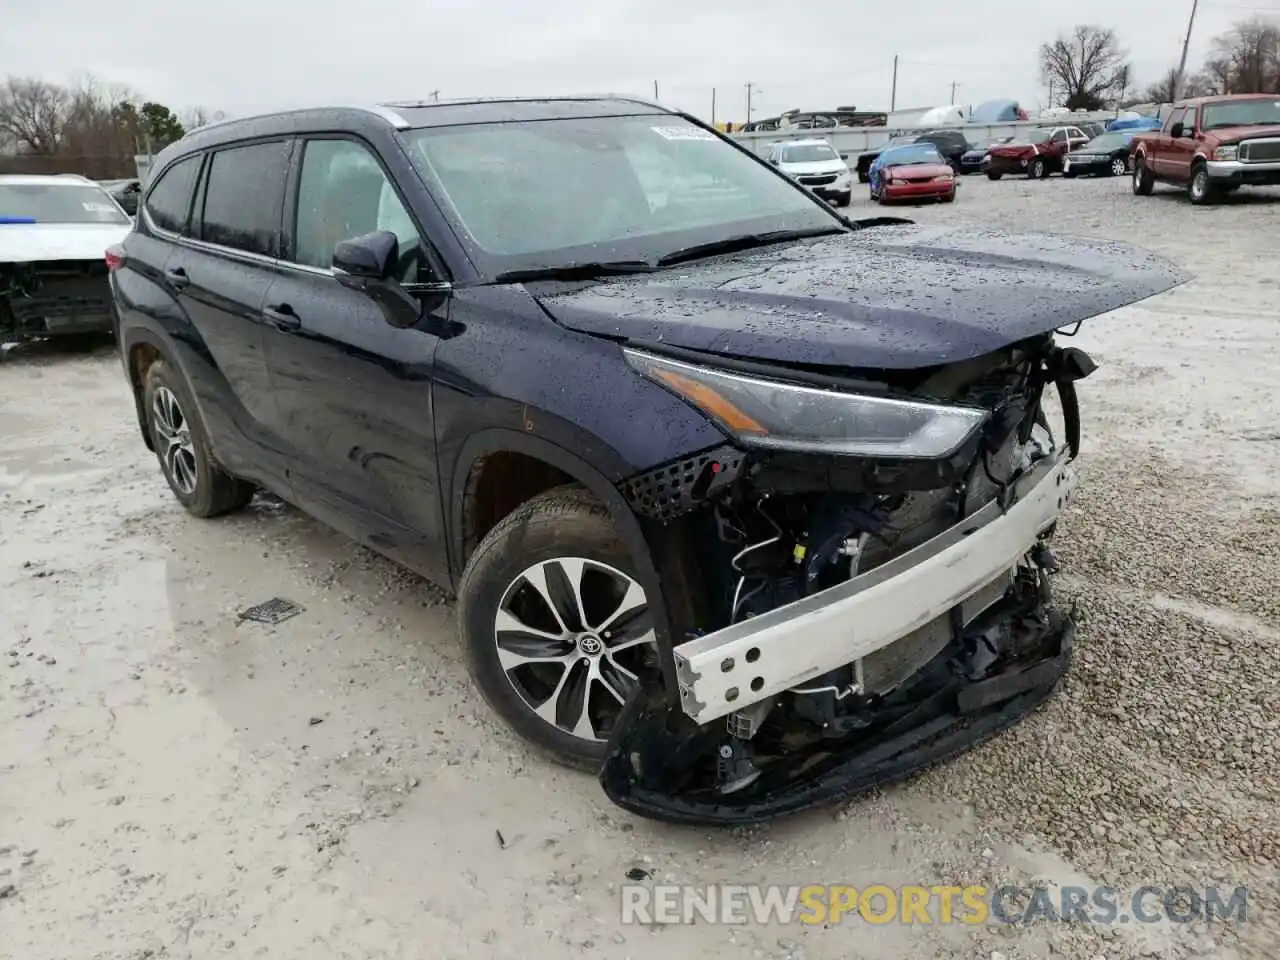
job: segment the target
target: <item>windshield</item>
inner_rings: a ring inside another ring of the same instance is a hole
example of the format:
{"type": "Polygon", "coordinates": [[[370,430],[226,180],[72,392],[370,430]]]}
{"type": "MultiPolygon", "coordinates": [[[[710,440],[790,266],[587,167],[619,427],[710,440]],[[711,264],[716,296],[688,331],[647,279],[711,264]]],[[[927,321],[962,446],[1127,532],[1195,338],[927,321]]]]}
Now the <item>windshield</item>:
{"type": "Polygon", "coordinates": [[[1131,141],[1133,133],[1108,133],[1096,137],[1080,148],[1080,152],[1107,152],[1124,147],[1131,141]]]}
{"type": "Polygon", "coordinates": [[[882,155],[883,166],[891,166],[933,163],[944,163],[943,158],[935,146],[930,143],[919,143],[888,149],[882,155]]]}
{"type": "Polygon", "coordinates": [[[100,187],[81,183],[0,183],[0,219],[33,220],[37,223],[73,224],[78,223],[109,224],[129,224],[129,219],[100,187]]]}
{"type": "Polygon", "coordinates": [[[490,274],[591,262],[654,261],[677,250],[753,233],[842,228],[837,214],[775,170],[690,122],[666,114],[481,124],[405,131],[415,161],[436,190],[470,252],[490,274]]]}
{"type": "Polygon", "coordinates": [[[788,163],[807,163],[828,161],[838,159],[836,152],[829,146],[825,144],[807,144],[782,148],[781,162],[788,163]]]}
{"type": "Polygon", "coordinates": [[[1201,130],[1238,126],[1265,125],[1280,125],[1280,99],[1257,99],[1205,104],[1202,109],[1201,130]]]}

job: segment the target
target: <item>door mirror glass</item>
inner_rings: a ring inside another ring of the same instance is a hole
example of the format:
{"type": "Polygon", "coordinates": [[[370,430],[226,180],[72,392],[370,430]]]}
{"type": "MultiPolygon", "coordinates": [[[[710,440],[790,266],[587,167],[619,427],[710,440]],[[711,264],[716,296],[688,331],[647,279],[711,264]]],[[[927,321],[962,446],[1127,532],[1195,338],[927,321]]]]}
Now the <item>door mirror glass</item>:
{"type": "Polygon", "coordinates": [[[364,286],[368,281],[383,281],[392,278],[399,259],[398,240],[395,234],[385,229],[339,242],[334,248],[332,266],[335,276],[346,285],[364,286]],[[346,281],[360,281],[354,285],[346,281]]]}
{"type": "Polygon", "coordinates": [[[1180,121],[1172,125],[1170,129],[1170,136],[1173,138],[1181,138],[1184,134],[1184,125],[1180,121]]]}

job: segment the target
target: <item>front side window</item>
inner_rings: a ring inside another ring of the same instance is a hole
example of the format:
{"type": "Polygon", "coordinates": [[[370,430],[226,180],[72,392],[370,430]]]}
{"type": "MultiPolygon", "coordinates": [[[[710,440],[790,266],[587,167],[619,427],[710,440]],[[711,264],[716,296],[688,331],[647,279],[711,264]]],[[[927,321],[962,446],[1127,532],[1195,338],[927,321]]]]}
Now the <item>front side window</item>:
{"type": "Polygon", "coordinates": [[[68,182],[30,181],[25,183],[13,182],[0,184],[0,220],[31,221],[50,224],[129,224],[128,218],[101,187],[72,180],[68,182]]]}
{"type": "Polygon", "coordinates": [[[174,233],[186,233],[193,194],[200,167],[201,155],[196,155],[182,159],[165,170],[150,190],[145,201],[145,208],[152,222],[160,229],[174,233]]]}
{"type": "Polygon", "coordinates": [[[1197,108],[1192,107],[1187,109],[1183,120],[1184,134],[1189,136],[1194,133],[1197,120],[1197,108]]]}
{"type": "Polygon", "coordinates": [[[1185,108],[1177,108],[1170,113],[1166,126],[1166,130],[1171,130],[1174,125],[1181,122],[1185,114],[1185,108]]]}
{"type": "Polygon", "coordinates": [[[440,196],[446,212],[485,270],[496,272],[588,262],[655,259],[686,247],[760,232],[841,229],[831,210],[784,176],[695,124],[669,115],[630,116],[494,123],[415,130],[403,134],[422,173],[440,196]]]}
{"type": "Polygon", "coordinates": [[[201,239],[211,243],[269,257],[278,256],[280,216],[287,174],[290,145],[289,141],[272,141],[218,150],[211,157],[201,223],[201,239]]]}
{"type": "Polygon", "coordinates": [[[357,142],[340,139],[311,140],[305,146],[298,190],[293,262],[326,270],[331,266],[335,247],[339,242],[381,230],[393,232],[398,240],[400,261],[396,277],[403,282],[416,282],[423,249],[418,230],[383,170],[367,147],[357,142]]]}

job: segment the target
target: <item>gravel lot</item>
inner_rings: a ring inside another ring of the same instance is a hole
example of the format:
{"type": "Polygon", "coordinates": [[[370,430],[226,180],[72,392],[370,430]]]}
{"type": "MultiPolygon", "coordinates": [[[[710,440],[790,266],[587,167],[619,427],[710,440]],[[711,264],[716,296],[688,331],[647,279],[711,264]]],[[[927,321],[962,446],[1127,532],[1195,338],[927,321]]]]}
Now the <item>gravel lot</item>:
{"type": "Polygon", "coordinates": [[[846,806],[747,831],[697,832],[635,820],[608,804],[592,779],[550,766],[508,735],[469,688],[457,649],[451,606],[429,587],[286,506],[263,498],[241,515],[202,523],[180,510],[138,437],[124,379],[114,353],[13,352],[0,369],[0,956],[15,958],[353,957],[849,958],[1272,957],[1280,955],[1276,886],[1280,855],[1280,290],[1280,191],[1247,191],[1216,208],[1194,209],[1170,191],[1133,199],[1126,181],[989,181],[969,177],[956,204],[909,209],[920,222],[971,222],[1130,240],[1176,258],[1198,277],[1186,286],[1088,325],[1078,340],[1102,365],[1081,390],[1085,425],[1084,481],[1060,540],[1063,591],[1078,599],[1082,623],[1077,661],[1061,694],[1025,724],[950,764],[846,806]],[[1247,924],[973,927],[620,927],[616,886],[633,866],[677,882],[884,883],[1249,884],[1247,924]],[[236,623],[236,610],[278,594],[299,601],[306,612],[275,628],[236,623]]]}

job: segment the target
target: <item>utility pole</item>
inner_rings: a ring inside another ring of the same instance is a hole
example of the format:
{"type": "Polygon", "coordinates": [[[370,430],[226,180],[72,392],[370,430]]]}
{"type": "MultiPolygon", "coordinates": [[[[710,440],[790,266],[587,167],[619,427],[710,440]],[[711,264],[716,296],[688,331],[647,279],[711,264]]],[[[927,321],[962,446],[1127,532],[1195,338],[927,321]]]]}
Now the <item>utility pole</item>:
{"type": "Polygon", "coordinates": [[[1173,102],[1179,101],[1182,91],[1188,50],[1198,4],[1198,0],[1193,0],[1192,6],[1181,54],[1180,62],[1172,93],[1173,102]]]}
{"type": "Polygon", "coordinates": [[[957,81],[952,81],[951,86],[951,94],[950,101],[951,105],[955,105],[955,98],[957,86],[959,85],[957,81]]]}
{"type": "Polygon", "coordinates": [[[716,88],[713,86],[711,93],[711,122],[713,126],[715,126],[716,120],[716,88]]]}
{"type": "Polygon", "coordinates": [[[430,92],[429,97],[433,102],[439,100],[440,91],[438,89],[430,92]]]}
{"type": "Polygon", "coordinates": [[[746,98],[747,122],[751,122],[752,108],[752,96],[755,86],[753,82],[748,82],[746,85],[746,98]]]}
{"type": "Polygon", "coordinates": [[[655,101],[659,101],[659,84],[657,80],[655,80],[653,86],[654,93],[653,96],[655,101]]]}
{"type": "Polygon", "coordinates": [[[1052,108],[1054,105],[1055,80],[1051,77],[1049,84],[1048,107],[1052,108]]]}
{"type": "Polygon", "coordinates": [[[891,92],[891,105],[890,112],[894,111],[896,107],[896,90],[898,70],[899,55],[895,54],[893,61],[893,72],[891,92]]]}

